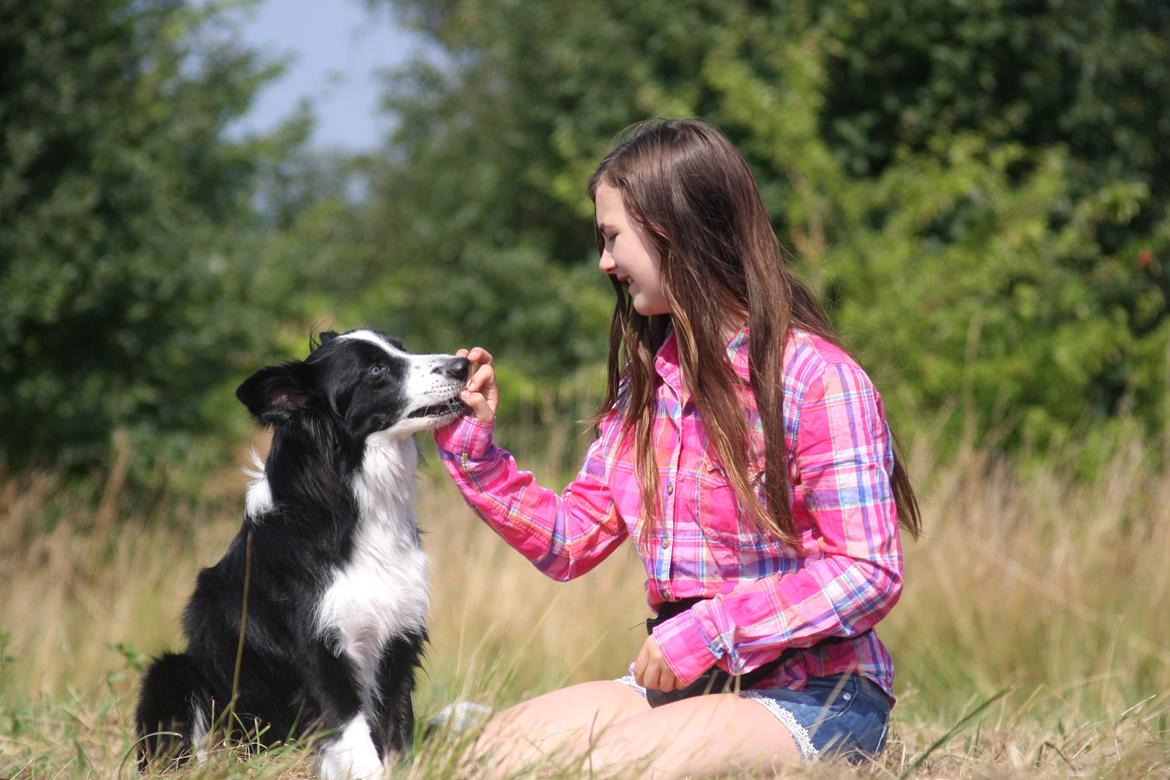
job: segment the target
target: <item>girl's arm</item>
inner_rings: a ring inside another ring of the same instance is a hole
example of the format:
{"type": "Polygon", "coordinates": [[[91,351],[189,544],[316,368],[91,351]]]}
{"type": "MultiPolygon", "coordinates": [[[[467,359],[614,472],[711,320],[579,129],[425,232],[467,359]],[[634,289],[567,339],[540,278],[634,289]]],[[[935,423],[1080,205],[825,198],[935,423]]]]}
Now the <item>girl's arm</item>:
{"type": "Polygon", "coordinates": [[[615,412],[603,418],[599,437],[588,450],[578,476],[560,495],[537,484],[531,472],[519,470],[512,455],[493,444],[492,433],[498,397],[489,353],[477,347],[466,356],[478,365],[463,399],[474,413],[436,431],[435,437],[442,462],[471,508],[498,534],[550,578],[565,581],[589,571],[611,553],[627,537],[627,529],[618,514],[608,488],[609,469],[620,432],[620,415],[615,412]]]}
{"type": "Polygon", "coordinates": [[[800,405],[796,450],[799,490],[814,521],[819,549],[800,570],[742,583],[732,591],[709,599],[655,629],[654,635],[680,687],[686,685],[722,657],[733,673],[745,673],[776,657],[786,647],[807,647],[831,636],[856,636],[877,624],[899,600],[902,583],[902,556],[896,506],[891,485],[893,449],[880,398],[863,370],[849,363],[826,364],[820,377],[811,384],[800,405]]]}

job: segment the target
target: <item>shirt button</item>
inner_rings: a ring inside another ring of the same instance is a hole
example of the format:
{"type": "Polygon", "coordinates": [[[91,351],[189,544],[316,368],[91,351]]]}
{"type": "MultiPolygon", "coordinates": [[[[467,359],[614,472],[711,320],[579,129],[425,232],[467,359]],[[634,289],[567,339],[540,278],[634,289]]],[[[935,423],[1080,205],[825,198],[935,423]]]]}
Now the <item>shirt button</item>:
{"type": "Polygon", "coordinates": [[[673,483],[668,482],[666,489],[666,491],[668,495],[672,495],[673,493],[673,483]]]}
{"type": "Polygon", "coordinates": [[[670,547],[670,542],[669,538],[663,538],[660,542],[662,549],[666,549],[670,547]]]}
{"type": "Polygon", "coordinates": [[[671,594],[669,588],[664,587],[661,592],[664,598],[669,601],[671,598],[671,594]]]}

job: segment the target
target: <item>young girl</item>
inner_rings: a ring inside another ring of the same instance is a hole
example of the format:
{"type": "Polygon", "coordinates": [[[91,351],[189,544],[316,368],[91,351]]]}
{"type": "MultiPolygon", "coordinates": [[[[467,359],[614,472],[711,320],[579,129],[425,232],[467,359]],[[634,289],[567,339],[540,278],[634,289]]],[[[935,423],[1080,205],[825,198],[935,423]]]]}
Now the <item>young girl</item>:
{"type": "Polygon", "coordinates": [[[577,477],[560,495],[538,486],[490,436],[499,400],[490,353],[480,347],[459,351],[474,364],[463,400],[473,412],[435,434],[442,461],[472,508],[505,540],[549,576],[562,581],[587,573],[630,536],[646,568],[649,606],[658,614],[628,676],[561,689],[509,708],[490,721],[476,747],[502,772],[556,752],[585,756],[590,769],[647,767],[670,776],[768,768],[777,763],[840,753],[854,761],[882,750],[892,702],[893,663],[873,628],[899,600],[902,570],[899,523],[916,535],[920,520],[912,489],[896,455],[879,396],[865,373],[838,344],[813,295],[786,267],[748,164],[726,138],[702,121],[678,120],[646,124],[602,161],[588,185],[595,207],[600,270],[609,276],[618,297],[610,330],[609,383],[593,442],[577,477]]]}

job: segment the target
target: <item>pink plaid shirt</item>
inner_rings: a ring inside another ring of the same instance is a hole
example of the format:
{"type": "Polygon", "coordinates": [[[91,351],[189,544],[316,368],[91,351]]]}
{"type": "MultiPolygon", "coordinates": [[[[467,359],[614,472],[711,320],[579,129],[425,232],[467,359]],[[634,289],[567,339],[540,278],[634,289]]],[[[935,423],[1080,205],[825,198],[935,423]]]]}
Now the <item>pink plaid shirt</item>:
{"type": "MultiPolygon", "coordinates": [[[[684,686],[714,664],[733,674],[747,673],[792,649],[778,669],[754,686],[802,688],[806,678],[854,671],[872,680],[892,697],[893,663],[873,628],[898,601],[902,583],[902,556],[891,479],[894,453],[880,398],[865,372],[839,348],[813,334],[793,329],[783,359],[783,409],[789,460],[790,499],[800,543],[796,551],[780,544],[743,515],[682,379],[675,336],[671,334],[655,356],[659,381],[654,439],[663,514],[650,537],[639,535],[636,525],[641,503],[630,436],[622,436],[619,407],[607,414],[576,478],[560,495],[537,484],[531,473],[519,470],[511,454],[493,445],[490,426],[468,415],[435,433],[441,459],[472,509],[547,576],[561,581],[585,574],[632,536],[645,567],[648,603],[656,611],[664,601],[696,597],[706,599],[653,630],[666,662],[684,686]],[[848,637],[847,641],[817,644],[828,637],[848,637]]],[[[746,386],[739,393],[747,413],[752,481],[762,502],[763,438],[754,396],[746,386]]],[[[730,365],[741,378],[749,380],[747,328],[738,331],[726,348],[730,365]]]]}

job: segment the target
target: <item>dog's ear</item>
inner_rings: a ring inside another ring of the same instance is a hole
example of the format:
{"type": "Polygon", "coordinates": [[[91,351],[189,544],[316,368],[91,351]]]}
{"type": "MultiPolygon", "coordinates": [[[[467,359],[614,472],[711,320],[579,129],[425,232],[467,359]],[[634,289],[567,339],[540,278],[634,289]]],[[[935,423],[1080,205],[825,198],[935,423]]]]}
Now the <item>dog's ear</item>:
{"type": "Polygon", "coordinates": [[[241,384],[236,391],[237,397],[262,424],[269,425],[286,420],[293,414],[310,410],[314,407],[314,399],[308,384],[307,370],[304,363],[297,361],[263,368],[256,372],[241,384]]]}
{"type": "Polygon", "coordinates": [[[323,331],[316,335],[316,339],[311,339],[310,346],[310,351],[315,351],[318,347],[326,344],[337,338],[339,334],[335,331],[323,331]]]}

